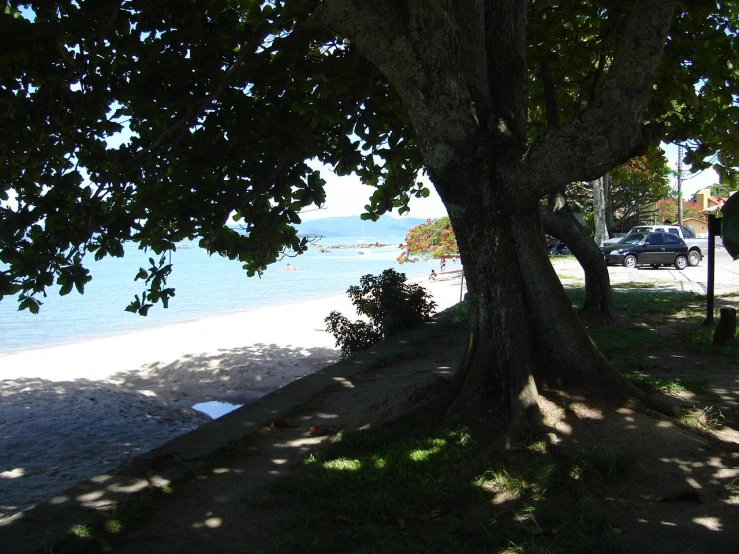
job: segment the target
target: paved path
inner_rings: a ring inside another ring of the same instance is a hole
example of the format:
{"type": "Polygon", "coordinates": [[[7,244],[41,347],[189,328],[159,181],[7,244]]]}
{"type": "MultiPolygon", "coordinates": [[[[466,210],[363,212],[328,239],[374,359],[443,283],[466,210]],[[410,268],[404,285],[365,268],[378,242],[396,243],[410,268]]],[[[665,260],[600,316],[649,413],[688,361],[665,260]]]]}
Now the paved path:
{"type": "MultiPolygon", "coordinates": [[[[671,267],[662,267],[655,270],[648,266],[631,269],[621,266],[609,266],[609,274],[612,285],[621,285],[632,282],[636,284],[652,283],[655,289],[674,290],[706,294],[707,288],[707,279],[708,259],[704,258],[702,262],[696,267],[687,267],[683,272],[671,267]]],[[[716,247],[714,290],[716,295],[730,294],[739,292],[739,260],[734,262],[724,248],[716,247]]],[[[584,277],[584,271],[573,257],[561,258],[554,257],[553,264],[564,284],[582,284],[584,277]]]]}

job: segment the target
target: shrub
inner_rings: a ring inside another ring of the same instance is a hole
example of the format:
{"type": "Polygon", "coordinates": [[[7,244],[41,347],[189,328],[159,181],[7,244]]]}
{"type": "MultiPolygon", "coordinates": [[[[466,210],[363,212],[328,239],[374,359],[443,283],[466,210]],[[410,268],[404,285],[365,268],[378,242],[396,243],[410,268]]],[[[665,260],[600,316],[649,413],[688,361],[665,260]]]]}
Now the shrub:
{"type": "Polygon", "coordinates": [[[416,284],[407,284],[405,274],[388,269],[378,276],[366,275],[360,279],[360,286],[353,286],[348,289],[347,293],[358,314],[365,316],[367,320],[350,321],[340,313],[333,311],[325,318],[326,328],[336,339],[336,346],[340,347],[344,358],[362,350],[366,350],[378,342],[403,330],[412,328],[422,322],[430,320],[435,310],[436,303],[432,301],[424,288],[416,284]]]}

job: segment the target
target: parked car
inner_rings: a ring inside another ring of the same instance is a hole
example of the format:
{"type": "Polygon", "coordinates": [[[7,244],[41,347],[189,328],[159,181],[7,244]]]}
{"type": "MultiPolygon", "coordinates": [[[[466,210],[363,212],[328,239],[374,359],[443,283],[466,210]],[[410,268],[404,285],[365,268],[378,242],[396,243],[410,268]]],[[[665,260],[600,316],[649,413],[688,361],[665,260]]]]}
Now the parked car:
{"type": "Polygon", "coordinates": [[[606,264],[621,264],[627,267],[632,268],[642,265],[650,265],[655,268],[672,264],[678,270],[684,270],[688,265],[688,257],[689,249],[686,243],[679,237],[673,234],[662,232],[653,232],[651,233],[630,233],[618,243],[601,247],[606,264]]]}
{"type": "MultiPolygon", "coordinates": [[[[642,225],[632,228],[626,236],[629,236],[636,233],[665,232],[675,235],[682,239],[689,247],[688,262],[690,266],[697,266],[701,261],[708,246],[708,241],[705,239],[698,239],[693,229],[687,226],[671,225],[642,225]]],[[[611,238],[601,242],[601,247],[606,246],[620,242],[621,238],[611,238]]]]}
{"type": "Polygon", "coordinates": [[[549,247],[549,251],[550,255],[567,255],[571,254],[569,247],[565,243],[561,241],[557,241],[553,246],[549,247]]]}

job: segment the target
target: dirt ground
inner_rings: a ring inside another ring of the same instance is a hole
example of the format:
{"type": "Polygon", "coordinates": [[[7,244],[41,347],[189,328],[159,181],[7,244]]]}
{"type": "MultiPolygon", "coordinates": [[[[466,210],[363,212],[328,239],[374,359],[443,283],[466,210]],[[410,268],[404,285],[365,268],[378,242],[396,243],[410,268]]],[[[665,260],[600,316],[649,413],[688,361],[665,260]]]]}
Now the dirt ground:
{"type": "MultiPolygon", "coordinates": [[[[629,477],[610,484],[584,483],[581,493],[606,514],[623,552],[716,553],[739,552],[739,456],[739,358],[736,353],[697,354],[676,342],[669,347],[651,350],[641,371],[649,376],[705,380],[709,389],[701,396],[684,394],[676,400],[686,407],[702,411],[705,426],[698,433],[667,419],[627,405],[610,405],[574,394],[551,391],[543,393],[542,406],[550,444],[569,453],[600,453],[638,460],[629,477]]],[[[116,536],[107,551],[136,554],[142,552],[171,553],[271,552],[275,534],[292,532],[283,526],[289,517],[289,507],[280,513],[264,508],[261,501],[264,486],[294,471],[298,462],[327,442],[328,437],[311,435],[310,425],[331,425],[345,430],[378,424],[377,413],[391,418],[433,392],[419,377],[430,370],[447,379],[460,359],[465,336],[453,335],[427,345],[423,353],[384,367],[367,369],[296,408],[286,419],[248,438],[246,449],[228,454],[207,470],[194,470],[191,477],[175,485],[173,493],[160,496],[154,515],[135,530],[116,536]]],[[[667,325],[653,331],[669,336],[676,330],[667,325]]],[[[739,307],[739,297],[721,300],[721,304],[739,307]]]]}

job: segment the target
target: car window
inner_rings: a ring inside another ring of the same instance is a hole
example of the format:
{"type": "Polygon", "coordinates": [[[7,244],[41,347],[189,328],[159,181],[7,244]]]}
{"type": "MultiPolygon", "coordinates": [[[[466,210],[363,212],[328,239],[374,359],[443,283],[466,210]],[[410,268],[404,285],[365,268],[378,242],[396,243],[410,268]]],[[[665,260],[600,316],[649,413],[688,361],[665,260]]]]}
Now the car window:
{"type": "Polygon", "coordinates": [[[665,229],[663,228],[655,228],[653,229],[652,230],[652,231],[657,232],[665,232],[665,229]]]}
{"type": "Polygon", "coordinates": [[[632,245],[641,243],[641,242],[647,235],[644,233],[635,233],[628,235],[621,240],[619,244],[628,244],[632,245]]]}
{"type": "Polygon", "coordinates": [[[682,240],[677,236],[670,234],[668,234],[664,236],[665,242],[667,244],[681,244],[682,240]]]}
{"type": "Polygon", "coordinates": [[[640,226],[638,227],[634,227],[629,233],[629,234],[640,233],[647,233],[651,231],[651,227],[644,226],[640,226]]]}
{"type": "Polygon", "coordinates": [[[694,231],[691,227],[687,226],[682,226],[683,234],[685,238],[694,239],[696,238],[696,235],[694,231]]]}
{"type": "Polygon", "coordinates": [[[670,228],[669,231],[669,233],[675,235],[679,235],[678,229],[674,228],[670,228]]]}
{"type": "Polygon", "coordinates": [[[645,244],[654,245],[659,245],[664,244],[664,233],[650,233],[646,238],[644,242],[645,244]]]}

